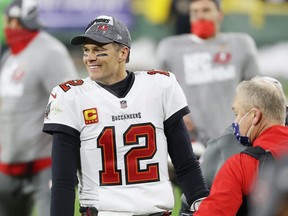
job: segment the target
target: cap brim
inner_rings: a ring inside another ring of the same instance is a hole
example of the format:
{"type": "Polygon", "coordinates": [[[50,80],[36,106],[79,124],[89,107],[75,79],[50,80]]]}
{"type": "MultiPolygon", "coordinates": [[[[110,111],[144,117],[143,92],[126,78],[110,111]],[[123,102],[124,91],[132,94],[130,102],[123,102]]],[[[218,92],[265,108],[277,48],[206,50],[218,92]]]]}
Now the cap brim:
{"type": "Polygon", "coordinates": [[[81,34],[83,35],[79,35],[71,39],[70,43],[73,45],[77,45],[84,44],[87,39],[89,39],[95,41],[95,42],[104,44],[111,43],[114,41],[112,40],[107,38],[99,35],[92,34],[88,35],[90,34],[81,34]]]}

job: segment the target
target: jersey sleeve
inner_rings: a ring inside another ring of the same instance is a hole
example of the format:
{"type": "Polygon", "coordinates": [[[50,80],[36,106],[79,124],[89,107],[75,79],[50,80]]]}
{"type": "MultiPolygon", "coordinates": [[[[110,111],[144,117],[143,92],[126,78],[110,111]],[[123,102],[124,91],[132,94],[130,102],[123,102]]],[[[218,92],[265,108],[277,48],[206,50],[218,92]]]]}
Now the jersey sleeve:
{"type": "Polygon", "coordinates": [[[80,136],[80,120],[76,113],[77,113],[77,107],[74,103],[73,95],[70,94],[74,92],[65,92],[58,86],[51,91],[50,95],[44,118],[44,124],[43,131],[47,133],[52,134],[56,132],[63,132],[75,136],[80,136]]]}
{"type": "Polygon", "coordinates": [[[175,119],[176,120],[182,117],[190,112],[188,106],[186,97],[174,74],[170,72],[169,73],[171,78],[171,82],[170,86],[166,90],[164,94],[163,103],[163,105],[165,113],[165,122],[167,122],[167,120],[175,119]]]}

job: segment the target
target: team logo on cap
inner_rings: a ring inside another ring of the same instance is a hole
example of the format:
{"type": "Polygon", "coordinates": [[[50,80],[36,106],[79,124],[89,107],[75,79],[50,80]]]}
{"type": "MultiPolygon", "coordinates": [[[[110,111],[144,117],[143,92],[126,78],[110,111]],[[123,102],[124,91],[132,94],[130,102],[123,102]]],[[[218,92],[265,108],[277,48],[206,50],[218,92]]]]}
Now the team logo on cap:
{"type": "Polygon", "coordinates": [[[86,125],[91,124],[98,123],[98,115],[97,110],[96,108],[93,108],[89,109],[83,110],[83,112],[85,123],[86,125]]]}
{"type": "Polygon", "coordinates": [[[106,25],[99,25],[97,28],[97,30],[104,31],[106,31],[110,28],[106,25]]]}

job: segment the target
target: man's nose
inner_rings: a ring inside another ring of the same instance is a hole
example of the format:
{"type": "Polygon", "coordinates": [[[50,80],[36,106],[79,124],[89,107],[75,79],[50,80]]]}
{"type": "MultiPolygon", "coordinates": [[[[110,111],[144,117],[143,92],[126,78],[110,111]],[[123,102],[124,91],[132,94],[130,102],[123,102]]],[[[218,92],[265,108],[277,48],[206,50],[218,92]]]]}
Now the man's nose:
{"type": "Polygon", "coordinates": [[[97,59],[97,55],[95,53],[91,52],[89,52],[87,56],[87,60],[92,61],[97,59]]]}

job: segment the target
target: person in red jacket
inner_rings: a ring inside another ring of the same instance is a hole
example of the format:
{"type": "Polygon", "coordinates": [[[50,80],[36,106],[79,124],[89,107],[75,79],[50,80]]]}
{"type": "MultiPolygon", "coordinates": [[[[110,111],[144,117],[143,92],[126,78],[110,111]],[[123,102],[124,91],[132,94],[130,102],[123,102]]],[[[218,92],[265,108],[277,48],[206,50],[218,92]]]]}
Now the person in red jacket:
{"type": "MultiPolygon", "coordinates": [[[[234,134],[237,140],[242,144],[248,146],[259,146],[266,150],[271,152],[273,156],[276,160],[287,154],[288,150],[288,127],[285,126],[285,118],[286,102],[282,87],[279,81],[269,77],[255,77],[250,80],[241,82],[237,87],[232,109],[236,116],[235,121],[232,125],[234,130],[234,134]]],[[[223,216],[240,215],[244,215],[238,213],[243,202],[251,193],[258,176],[258,170],[259,161],[256,159],[244,153],[238,153],[229,158],[224,164],[217,174],[211,188],[210,194],[200,205],[198,210],[193,216],[198,216],[211,215],[215,216],[219,215],[223,216]]]]}

